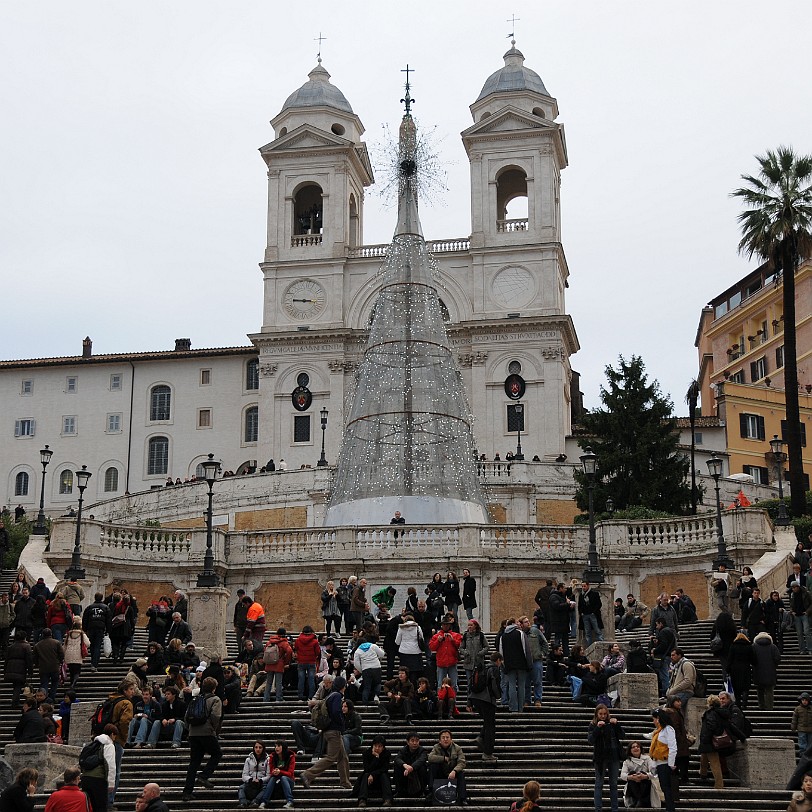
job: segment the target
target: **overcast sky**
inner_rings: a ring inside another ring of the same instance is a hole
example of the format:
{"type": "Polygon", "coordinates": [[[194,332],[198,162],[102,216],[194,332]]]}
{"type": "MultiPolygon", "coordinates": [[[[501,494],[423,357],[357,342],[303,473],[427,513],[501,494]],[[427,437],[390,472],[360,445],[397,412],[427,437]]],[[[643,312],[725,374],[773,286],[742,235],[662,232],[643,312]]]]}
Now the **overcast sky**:
{"type": "MultiPolygon", "coordinates": [[[[3,283],[0,354],[3,359],[81,354],[81,339],[89,333],[95,353],[172,349],[175,337],[190,337],[194,347],[243,345],[261,325],[262,281],[258,266],[265,244],[266,176],[257,148],[273,139],[269,121],[315,65],[320,31],[324,64],[363,122],[369,145],[381,140],[383,125],[398,126],[404,65],[412,65],[416,117],[424,128],[436,126],[450,187],[438,205],[420,209],[427,239],[467,236],[470,232],[468,163],[458,134],[472,123],[468,107],[509,46],[510,16],[515,13],[517,46],[559,104],[571,161],[562,182],[563,241],[571,274],[567,302],[582,348],[571,360],[581,375],[587,406],[596,406],[605,365],[637,352],[684,415],[684,394],[697,369],[695,334],[702,305],[756,265],[737,255],[737,202],[729,198],[742,173],[755,172],[754,154],[787,143],[803,154],[812,152],[808,43],[812,25],[812,4],[805,1],[627,2],[426,2],[210,2],[206,0],[128,3],[41,0],[35,3],[0,2],[0,273],[3,283]]],[[[395,213],[370,193],[365,208],[365,243],[389,242],[395,213]]]]}

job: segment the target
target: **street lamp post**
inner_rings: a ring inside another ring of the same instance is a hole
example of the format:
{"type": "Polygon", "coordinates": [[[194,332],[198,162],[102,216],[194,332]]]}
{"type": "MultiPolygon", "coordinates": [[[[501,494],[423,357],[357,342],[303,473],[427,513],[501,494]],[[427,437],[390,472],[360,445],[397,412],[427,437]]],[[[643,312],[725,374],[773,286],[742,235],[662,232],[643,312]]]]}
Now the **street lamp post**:
{"type": "Polygon", "coordinates": [[[321,456],[317,463],[318,467],[328,466],[325,454],[325,434],[328,421],[328,412],[327,408],[322,408],[320,412],[322,437],[321,452],[321,456]]]}
{"type": "Polygon", "coordinates": [[[46,518],[44,512],[44,489],[45,485],[46,469],[53,453],[47,444],[40,452],[42,468],[41,490],[39,510],[35,525],[32,531],[34,535],[47,535],[47,529],[46,518]]]}
{"type": "Polygon", "coordinates": [[[784,470],[783,465],[786,460],[787,456],[783,450],[785,443],[778,435],[774,435],[770,443],[771,450],[778,469],[778,478],[779,500],[778,517],[776,523],[779,526],[786,526],[790,523],[784,500],[783,487],[784,470]]]}
{"type": "Polygon", "coordinates": [[[82,566],[81,553],[81,523],[83,503],[83,495],[92,473],[87,470],[87,466],[83,465],[81,469],[75,472],[77,487],[79,491],[78,508],[76,519],[75,542],[70,566],[65,572],[65,580],[81,580],[85,578],[85,571],[82,566]]]}
{"type": "Polygon", "coordinates": [[[588,562],[583,574],[583,580],[593,584],[599,584],[604,583],[604,571],[599,565],[596,540],[594,505],[594,488],[597,469],[597,457],[589,446],[584,454],[580,457],[585,475],[587,479],[588,497],[589,532],[589,543],[588,562]]]}
{"type": "Polygon", "coordinates": [[[522,452],[521,441],[521,433],[523,418],[523,404],[517,402],[514,406],[516,419],[517,431],[517,450],[514,456],[514,461],[524,461],[524,456],[522,452]]]}
{"type": "Polygon", "coordinates": [[[206,550],[204,560],[204,568],[202,573],[197,576],[197,587],[214,587],[219,586],[219,578],[214,569],[213,548],[213,487],[220,464],[210,452],[207,459],[202,464],[204,472],[204,478],[208,486],[208,505],[206,515],[206,550]]]}
{"type": "Polygon", "coordinates": [[[709,474],[714,479],[715,487],[717,514],[716,518],[717,540],[717,558],[712,565],[714,570],[718,571],[720,566],[723,565],[728,569],[733,569],[734,563],[727,552],[722,522],[720,491],[719,481],[722,473],[723,462],[714,451],[707,463],[709,474]]]}

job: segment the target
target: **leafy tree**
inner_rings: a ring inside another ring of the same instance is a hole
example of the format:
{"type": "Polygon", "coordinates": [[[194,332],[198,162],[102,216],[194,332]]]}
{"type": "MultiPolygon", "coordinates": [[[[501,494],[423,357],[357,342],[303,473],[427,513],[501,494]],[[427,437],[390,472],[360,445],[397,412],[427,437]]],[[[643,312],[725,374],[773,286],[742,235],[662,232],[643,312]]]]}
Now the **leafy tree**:
{"type": "Polygon", "coordinates": [[[780,147],[775,152],[769,151],[763,156],[755,156],[761,168],[757,176],[743,175],[742,179],[746,185],[734,191],[731,196],[740,198],[747,207],[737,216],[743,232],[738,251],[751,257],[755,254],[783,276],[784,342],[784,381],[786,420],[786,432],[783,439],[787,442],[791,491],[791,512],[796,517],[804,514],[806,508],[801,444],[797,362],[795,294],[795,273],[800,259],[812,257],[812,156],[796,156],[792,148],[780,147]]]}
{"type": "MultiPolygon", "coordinates": [[[[641,356],[632,356],[628,362],[620,355],[617,368],[606,366],[607,386],[600,389],[603,407],[587,413],[582,420],[585,436],[579,443],[583,449],[590,445],[597,456],[598,469],[595,481],[595,504],[598,512],[610,496],[619,512],[636,505],[673,514],[681,514],[690,502],[690,489],[686,482],[689,466],[687,458],[678,451],[679,438],[671,399],[662,394],[658,381],[649,382],[641,356]]],[[[586,510],[589,505],[586,478],[582,471],[576,471],[578,486],[576,500],[579,507],[586,510]]]]}

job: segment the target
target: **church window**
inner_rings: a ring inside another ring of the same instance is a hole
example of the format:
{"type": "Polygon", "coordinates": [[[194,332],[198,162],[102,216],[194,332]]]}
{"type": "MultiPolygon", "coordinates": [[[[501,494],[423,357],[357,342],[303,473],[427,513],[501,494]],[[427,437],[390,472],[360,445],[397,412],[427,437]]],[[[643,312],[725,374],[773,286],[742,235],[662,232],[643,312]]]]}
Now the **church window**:
{"type": "Polygon", "coordinates": [[[508,373],[512,375],[515,374],[520,374],[522,370],[522,364],[518,361],[514,360],[509,363],[508,369],[508,373]]]}
{"type": "Polygon", "coordinates": [[[297,376],[297,385],[300,387],[306,387],[310,384],[310,379],[308,374],[303,372],[297,376]]]}
{"type": "Polygon", "coordinates": [[[246,377],[245,390],[259,390],[259,360],[255,358],[249,360],[246,365],[246,377]]]}
{"type": "Polygon", "coordinates": [[[349,200],[349,243],[350,247],[356,247],[360,241],[360,222],[357,203],[355,196],[351,194],[349,200]]]}
{"type": "Polygon", "coordinates": [[[442,299],[438,299],[441,317],[445,324],[449,324],[451,320],[450,313],[446,304],[442,299]]]}
{"type": "Polygon", "coordinates": [[[486,111],[485,113],[484,111],[480,117],[480,121],[484,120],[492,115],[491,114],[491,113],[486,111]]]}
{"type": "Polygon", "coordinates": [[[533,115],[538,116],[536,117],[544,118],[545,114],[543,109],[539,107],[535,107],[532,111],[533,115]]]}
{"type": "Polygon", "coordinates": [[[524,171],[516,167],[507,167],[500,172],[497,177],[497,232],[506,232],[525,231],[528,227],[528,198],[527,177],[524,171]]]}
{"type": "Polygon", "coordinates": [[[258,406],[252,406],[245,410],[244,429],[244,443],[256,443],[258,440],[258,406]]]}
{"type": "Polygon", "coordinates": [[[282,127],[279,132],[279,137],[282,137],[287,134],[288,131],[286,127],[282,127]]]}
{"type": "Polygon", "coordinates": [[[166,421],[170,420],[171,412],[171,391],[169,386],[165,385],[157,385],[152,388],[150,396],[150,421],[166,421]]]}
{"type": "Polygon", "coordinates": [[[311,419],[310,415],[295,415],[293,425],[293,443],[307,443],[311,442],[311,419]]]}
{"type": "Polygon", "coordinates": [[[147,467],[147,475],[166,475],[168,471],[169,439],[164,436],[157,436],[149,439],[148,444],[147,467]]]}
{"type": "Polygon", "coordinates": [[[62,495],[70,495],[73,491],[73,471],[66,469],[59,474],[59,493],[62,495]]]}
{"type": "Polygon", "coordinates": [[[15,496],[28,496],[30,479],[28,472],[22,471],[15,476],[15,496]]]}
{"type": "Polygon", "coordinates": [[[343,136],[345,132],[344,126],[339,123],[335,123],[331,126],[331,130],[335,135],[343,136]]]}
{"type": "Polygon", "coordinates": [[[298,190],[294,198],[294,235],[316,235],[322,233],[323,221],[323,203],[321,186],[311,183],[303,186],[298,190]]]}
{"type": "Polygon", "coordinates": [[[106,468],[104,479],[104,493],[110,493],[118,491],[118,485],[119,473],[117,468],[113,466],[106,468]]]}

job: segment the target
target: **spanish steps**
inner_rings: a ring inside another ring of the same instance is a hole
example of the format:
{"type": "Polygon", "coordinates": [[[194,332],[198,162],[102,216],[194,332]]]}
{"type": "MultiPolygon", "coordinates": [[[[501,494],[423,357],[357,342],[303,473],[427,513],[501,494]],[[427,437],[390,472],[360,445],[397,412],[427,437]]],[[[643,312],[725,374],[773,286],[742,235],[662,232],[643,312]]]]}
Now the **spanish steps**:
{"type": "MultiPolygon", "coordinates": [[[[441,729],[449,725],[467,757],[466,773],[470,808],[492,812],[509,809],[512,802],[520,798],[523,784],[533,778],[542,784],[541,808],[563,810],[592,809],[593,773],[586,731],[594,710],[572,702],[568,689],[545,684],[543,705],[513,716],[501,707],[497,715],[496,748],[497,766],[484,765],[474,742],[480,728],[478,716],[464,711],[450,723],[438,719],[421,722],[417,728],[424,746],[432,747],[441,729]]],[[[171,810],[212,811],[238,809],[237,791],[244,761],[256,738],[271,744],[279,738],[293,746],[291,722],[304,707],[287,689],[284,702],[265,704],[260,697],[244,697],[238,715],[226,715],[220,738],[224,758],[214,776],[215,790],[195,786],[196,801],[184,804],[180,797],[188,761],[188,746],[175,750],[162,742],[157,749],[125,749],[116,809],[131,810],[146,781],[158,781],[171,810]]],[[[788,804],[789,792],[741,786],[734,775],[720,791],[698,780],[699,756],[693,749],[690,767],[690,783],[682,788],[678,808],[687,812],[783,812],[788,804]]],[[[755,735],[791,738],[790,724],[799,691],[809,688],[810,660],[799,654],[794,632],[788,634],[772,711],[747,710],[755,735]]],[[[329,770],[307,790],[297,781],[294,790],[295,807],[303,812],[335,812],[356,806],[348,790],[339,789],[336,770],[329,770]]],[[[695,661],[708,677],[709,690],[721,689],[721,670],[708,651],[710,623],[700,622],[680,629],[680,644],[689,659],[695,661]]],[[[101,702],[126,674],[128,666],[103,659],[96,674],[86,666],[79,681],[79,699],[83,702],[101,702]]],[[[388,728],[381,725],[377,708],[359,705],[367,746],[377,732],[385,736],[393,756],[403,743],[408,729],[403,721],[394,720],[388,728]]],[[[624,727],[627,741],[652,731],[649,708],[612,710],[624,727]]],[[[10,685],[0,684],[0,743],[9,743],[19,711],[10,709],[10,685]]],[[[420,800],[395,798],[393,810],[420,810],[429,808],[420,800]]],[[[147,646],[146,629],[137,629],[130,661],[141,654],[147,646]]],[[[360,770],[361,754],[350,754],[350,772],[353,780],[360,770]]],[[[297,775],[310,764],[310,756],[297,757],[297,775]]],[[[639,630],[631,635],[621,635],[621,641],[646,638],[646,631],[639,630]]],[[[464,709],[465,677],[461,672],[459,706],[464,709]]],[[[13,574],[3,573],[0,589],[7,589],[13,574]]],[[[236,640],[230,631],[229,655],[236,655],[236,640]]],[[[37,809],[43,809],[48,794],[37,795],[37,809]]],[[[283,799],[271,801],[271,807],[282,808],[283,799]]],[[[785,779],[793,772],[794,764],[787,764],[785,779]]],[[[608,788],[604,788],[604,806],[608,808],[608,788]]],[[[372,809],[381,802],[370,799],[372,809]]]]}

